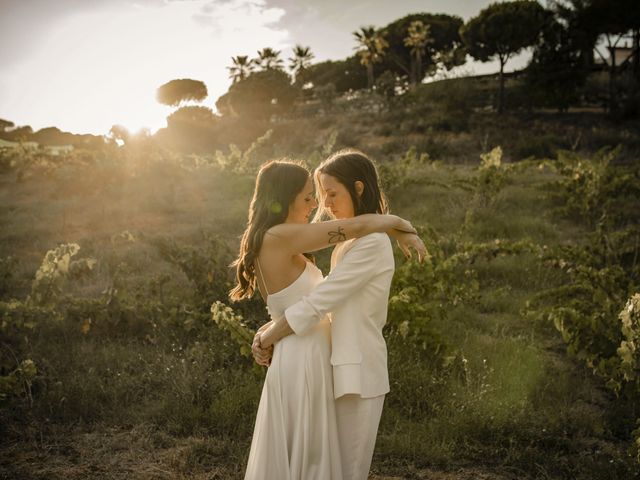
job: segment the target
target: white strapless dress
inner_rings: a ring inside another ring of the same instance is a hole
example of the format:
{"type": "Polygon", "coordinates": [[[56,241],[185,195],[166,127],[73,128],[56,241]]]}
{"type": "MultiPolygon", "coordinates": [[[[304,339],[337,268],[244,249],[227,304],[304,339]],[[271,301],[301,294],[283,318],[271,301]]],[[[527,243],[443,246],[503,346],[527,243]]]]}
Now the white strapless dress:
{"type": "MultiPolygon", "coordinates": [[[[245,480],[342,480],[340,453],[334,402],[331,364],[330,321],[325,318],[304,335],[290,335],[275,344],[271,365],[267,371],[258,409],[245,478],[245,480]]],[[[322,272],[314,265],[307,262],[304,271],[293,283],[276,293],[267,296],[267,307],[272,320],[282,317],[286,308],[298,301],[323,280],[322,272]]]]}

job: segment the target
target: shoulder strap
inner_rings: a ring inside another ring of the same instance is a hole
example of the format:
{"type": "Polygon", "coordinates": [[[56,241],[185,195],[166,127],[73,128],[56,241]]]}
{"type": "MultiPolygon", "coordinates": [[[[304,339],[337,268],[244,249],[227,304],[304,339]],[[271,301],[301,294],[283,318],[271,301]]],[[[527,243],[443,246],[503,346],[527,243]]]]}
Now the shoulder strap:
{"type": "Polygon", "coordinates": [[[263,276],[260,264],[258,257],[257,256],[255,260],[259,276],[259,281],[260,279],[262,283],[264,288],[267,295],[270,295],[267,288],[266,283],[263,276]]]}

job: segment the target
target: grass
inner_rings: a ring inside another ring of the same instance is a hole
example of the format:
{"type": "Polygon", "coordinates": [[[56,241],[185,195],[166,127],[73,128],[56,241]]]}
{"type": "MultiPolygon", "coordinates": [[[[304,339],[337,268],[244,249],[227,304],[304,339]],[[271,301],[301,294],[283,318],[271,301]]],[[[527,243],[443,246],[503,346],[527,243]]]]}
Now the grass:
{"type": "MultiPolygon", "coordinates": [[[[238,352],[238,345],[209,320],[207,307],[229,279],[222,265],[210,282],[198,280],[197,267],[211,256],[207,235],[219,235],[234,253],[244,224],[253,178],[209,168],[189,171],[174,163],[132,158],[134,165],[112,162],[94,170],[65,168],[46,177],[32,176],[19,183],[11,172],[0,175],[0,259],[12,258],[0,299],[25,298],[44,253],[62,242],[78,242],[81,256],[95,257],[99,262],[92,275],[71,281],[58,300],[68,314],[62,319],[39,317],[39,325],[25,336],[8,337],[2,348],[2,366],[11,364],[11,353],[35,360],[39,373],[32,386],[33,406],[22,396],[0,409],[0,478],[242,478],[264,373],[238,352]],[[195,261],[185,268],[169,258],[157,245],[162,237],[175,240],[175,254],[195,261]],[[108,304],[105,290],[116,285],[120,291],[108,304]],[[91,318],[90,329],[83,334],[82,324],[91,318]],[[119,234],[131,231],[134,242],[119,234]]],[[[433,330],[442,341],[444,353],[408,348],[399,338],[390,338],[389,362],[392,390],[387,397],[373,463],[374,478],[463,478],[628,479],[636,467],[628,451],[630,441],[620,424],[631,420],[615,410],[611,397],[585,367],[565,355],[562,341],[551,325],[537,323],[525,314],[527,300],[549,286],[562,284],[566,279],[542,267],[535,253],[479,259],[469,268],[478,285],[477,295],[449,309],[444,317],[431,319],[433,330]]],[[[403,183],[389,190],[393,211],[420,226],[429,226],[439,236],[473,243],[527,240],[549,248],[578,240],[583,232],[579,225],[555,215],[556,203],[549,195],[555,179],[551,173],[534,171],[514,174],[492,202],[480,203],[472,190],[484,133],[472,121],[469,132],[434,131],[423,135],[446,143],[449,154],[472,144],[476,150],[457,156],[455,165],[436,162],[411,166],[403,183]]],[[[253,328],[265,319],[264,307],[252,303],[237,306],[253,328]]],[[[337,147],[369,131],[357,123],[350,129],[341,130],[337,147]]],[[[509,141],[510,132],[494,133],[497,126],[490,122],[483,127],[493,142],[509,141]]],[[[392,151],[380,160],[397,168],[392,151]]],[[[222,253],[226,266],[233,254],[222,253]]]]}

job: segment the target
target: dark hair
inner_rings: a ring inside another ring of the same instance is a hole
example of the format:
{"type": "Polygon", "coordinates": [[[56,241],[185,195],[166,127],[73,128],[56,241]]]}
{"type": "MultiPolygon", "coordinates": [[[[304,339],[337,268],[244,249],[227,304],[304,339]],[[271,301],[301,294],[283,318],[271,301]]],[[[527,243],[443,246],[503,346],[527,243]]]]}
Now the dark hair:
{"type": "MultiPolygon", "coordinates": [[[[372,161],[363,152],[353,149],[344,149],[333,154],[317,167],[314,177],[318,194],[323,193],[319,183],[319,175],[323,173],[334,177],[346,188],[350,195],[354,206],[354,212],[355,216],[367,213],[388,213],[388,204],[379,184],[379,179],[376,168],[372,161]],[[355,181],[361,181],[365,187],[361,195],[356,194],[355,181]]],[[[324,201],[318,204],[323,205],[324,201]]]]}
{"type": "Polygon", "coordinates": [[[282,161],[269,161],[261,167],[258,173],[253,196],[249,209],[247,226],[242,236],[238,258],[230,265],[236,268],[237,285],[230,291],[229,296],[231,300],[236,301],[253,296],[256,289],[256,279],[254,262],[261,248],[265,232],[273,226],[284,222],[288,215],[290,206],[294,201],[296,197],[303,189],[309,177],[309,171],[298,162],[282,161]]]}

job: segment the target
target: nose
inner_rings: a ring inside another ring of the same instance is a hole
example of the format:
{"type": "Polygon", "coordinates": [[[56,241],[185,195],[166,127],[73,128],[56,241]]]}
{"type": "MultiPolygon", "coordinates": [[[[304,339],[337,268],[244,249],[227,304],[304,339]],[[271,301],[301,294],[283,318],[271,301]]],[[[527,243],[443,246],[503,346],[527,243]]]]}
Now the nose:
{"type": "Polygon", "coordinates": [[[326,208],[330,208],[332,203],[332,201],[328,198],[330,197],[326,197],[324,201],[324,207],[326,208]]]}

